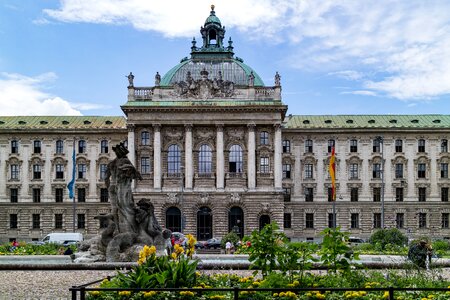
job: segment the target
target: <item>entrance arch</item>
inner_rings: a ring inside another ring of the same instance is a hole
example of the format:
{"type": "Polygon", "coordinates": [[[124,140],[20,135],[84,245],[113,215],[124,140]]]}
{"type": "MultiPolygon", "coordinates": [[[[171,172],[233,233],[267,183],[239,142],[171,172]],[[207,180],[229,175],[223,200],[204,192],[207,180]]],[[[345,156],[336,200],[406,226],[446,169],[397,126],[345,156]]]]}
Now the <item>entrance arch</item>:
{"type": "Polygon", "coordinates": [[[270,216],[268,215],[261,215],[259,219],[259,230],[262,230],[263,229],[265,225],[270,224],[270,216]]]}
{"type": "Polygon", "coordinates": [[[181,224],[181,212],[179,208],[175,207],[169,207],[166,211],[166,225],[165,227],[173,232],[180,232],[182,231],[181,224]]]}
{"type": "Polygon", "coordinates": [[[207,240],[213,237],[212,234],[213,230],[212,229],[212,212],[210,208],[206,207],[200,207],[197,213],[197,239],[200,240],[207,240]]]}
{"type": "Polygon", "coordinates": [[[244,234],[244,216],[243,211],[240,207],[234,206],[236,207],[232,207],[229,211],[228,218],[228,232],[234,231],[240,238],[243,238],[244,234]]]}

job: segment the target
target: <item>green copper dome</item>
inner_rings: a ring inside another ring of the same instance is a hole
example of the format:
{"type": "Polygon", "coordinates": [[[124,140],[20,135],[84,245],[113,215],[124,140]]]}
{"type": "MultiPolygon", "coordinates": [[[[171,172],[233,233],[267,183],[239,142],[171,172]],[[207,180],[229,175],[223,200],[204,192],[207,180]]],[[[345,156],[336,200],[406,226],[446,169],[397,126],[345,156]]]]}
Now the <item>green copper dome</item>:
{"type": "Polygon", "coordinates": [[[189,59],[177,65],[164,75],[161,81],[161,86],[170,86],[177,82],[184,81],[186,80],[187,74],[189,72],[194,80],[202,79],[200,72],[204,69],[209,72],[208,78],[213,80],[214,78],[219,79],[220,77],[224,80],[230,81],[237,85],[248,85],[248,78],[252,71],[255,78],[254,79],[254,86],[264,86],[264,83],[260,77],[252,68],[240,61],[235,58],[231,59],[215,60],[211,59],[207,60],[206,59],[198,60],[189,59]]]}
{"type": "Polygon", "coordinates": [[[225,28],[221,24],[219,18],[215,15],[214,6],[211,6],[210,16],[206,20],[204,25],[200,30],[203,43],[201,47],[197,47],[195,37],[192,42],[191,53],[191,59],[185,58],[177,65],[164,75],[160,83],[161,86],[171,86],[178,82],[185,81],[189,74],[192,79],[197,80],[202,78],[200,72],[205,69],[208,73],[208,77],[211,81],[215,79],[233,82],[235,85],[244,86],[249,85],[249,77],[252,73],[254,77],[254,86],[265,86],[259,75],[250,67],[242,62],[243,60],[234,56],[232,41],[230,37],[228,42],[228,46],[224,46],[223,41],[225,34],[225,28]]]}

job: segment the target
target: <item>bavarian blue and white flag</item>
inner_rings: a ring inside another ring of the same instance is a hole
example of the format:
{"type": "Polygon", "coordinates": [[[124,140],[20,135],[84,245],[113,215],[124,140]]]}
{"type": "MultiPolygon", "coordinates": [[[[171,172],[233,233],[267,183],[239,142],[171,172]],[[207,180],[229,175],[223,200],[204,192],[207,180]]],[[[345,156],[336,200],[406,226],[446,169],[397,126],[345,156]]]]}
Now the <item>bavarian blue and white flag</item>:
{"type": "Polygon", "coordinates": [[[72,162],[73,166],[72,175],[72,180],[68,183],[67,187],[69,191],[69,198],[73,199],[74,197],[74,188],[76,172],[76,162],[75,145],[75,141],[74,139],[73,146],[72,162]]]}

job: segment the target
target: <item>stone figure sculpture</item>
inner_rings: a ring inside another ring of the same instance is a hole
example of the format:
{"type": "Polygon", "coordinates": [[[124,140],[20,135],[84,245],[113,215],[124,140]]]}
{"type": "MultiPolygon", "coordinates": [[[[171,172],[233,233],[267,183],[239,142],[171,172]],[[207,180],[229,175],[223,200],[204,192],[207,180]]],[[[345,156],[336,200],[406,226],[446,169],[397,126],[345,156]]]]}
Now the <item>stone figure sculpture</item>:
{"type": "Polygon", "coordinates": [[[125,261],[137,261],[140,249],[145,245],[155,245],[158,251],[164,251],[170,240],[171,230],[161,228],[155,216],[153,204],[147,199],[140,199],[135,205],[132,192],[132,179],[142,179],[140,174],[127,157],[128,151],[122,142],[112,148],[117,157],[108,164],[107,169],[105,182],[108,189],[111,206],[111,214],[96,216],[95,218],[101,220],[106,224],[106,228],[102,231],[101,235],[94,238],[84,243],[80,248],[84,253],[79,254],[75,261],[78,262],[90,262],[100,260],[105,260],[110,262],[125,261]]]}
{"type": "Polygon", "coordinates": [[[160,86],[161,78],[160,74],[159,73],[158,71],[155,76],[155,86],[160,86]]]}
{"type": "Polygon", "coordinates": [[[131,71],[130,74],[126,76],[128,79],[129,83],[128,87],[133,87],[134,85],[133,80],[134,82],[134,76],[131,71]]]}
{"type": "Polygon", "coordinates": [[[248,84],[251,88],[252,87],[254,86],[254,82],[255,76],[254,77],[253,70],[250,74],[249,76],[248,74],[248,84]]]}
{"type": "Polygon", "coordinates": [[[274,82],[275,82],[275,86],[280,86],[281,84],[281,77],[278,72],[276,72],[274,82]]]}

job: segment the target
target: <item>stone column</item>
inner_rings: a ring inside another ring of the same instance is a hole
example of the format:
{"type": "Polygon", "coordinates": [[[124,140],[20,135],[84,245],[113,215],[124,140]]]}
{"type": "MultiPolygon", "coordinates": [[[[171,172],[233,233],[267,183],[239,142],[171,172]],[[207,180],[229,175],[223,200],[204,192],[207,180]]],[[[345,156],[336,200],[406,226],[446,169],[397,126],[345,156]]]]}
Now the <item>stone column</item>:
{"type": "Polygon", "coordinates": [[[223,124],[218,124],[220,125],[217,125],[216,148],[216,177],[217,175],[216,182],[216,188],[219,189],[224,189],[224,143],[223,128],[223,124]]]}
{"type": "Polygon", "coordinates": [[[153,125],[154,131],[154,181],[154,189],[159,190],[161,189],[161,169],[162,171],[161,164],[161,134],[160,129],[161,131],[161,125],[159,124],[155,124],[153,125]]]}
{"type": "Polygon", "coordinates": [[[189,190],[193,188],[193,159],[192,155],[193,150],[192,147],[193,143],[192,138],[192,124],[186,124],[185,127],[185,188],[189,190]]]}
{"type": "Polygon", "coordinates": [[[137,164],[136,166],[135,147],[135,125],[133,124],[127,124],[128,133],[127,142],[128,145],[127,148],[129,152],[127,156],[128,158],[137,169],[138,169],[137,164]]]}
{"type": "Polygon", "coordinates": [[[248,176],[248,187],[251,191],[252,190],[256,188],[256,168],[255,164],[256,160],[255,157],[256,153],[255,136],[255,124],[248,124],[248,139],[247,143],[248,153],[247,165],[248,169],[247,168],[248,176]]]}
{"type": "Polygon", "coordinates": [[[282,144],[281,125],[279,124],[275,124],[274,127],[275,127],[274,148],[274,168],[273,166],[274,172],[274,183],[275,189],[277,189],[281,190],[282,188],[282,144]]]}

